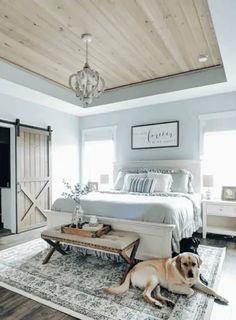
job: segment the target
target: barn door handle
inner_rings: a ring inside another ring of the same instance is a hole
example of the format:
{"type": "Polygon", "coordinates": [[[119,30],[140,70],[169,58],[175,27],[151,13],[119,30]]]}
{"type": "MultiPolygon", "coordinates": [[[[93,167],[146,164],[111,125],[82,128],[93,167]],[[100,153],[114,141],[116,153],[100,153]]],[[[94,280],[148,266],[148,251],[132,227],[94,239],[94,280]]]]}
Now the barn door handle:
{"type": "Polygon", "coordinates": [[[21,185],[18,181],[17,186],[17,193],[20,193],[22,189],[21,186],[21,185]]]}

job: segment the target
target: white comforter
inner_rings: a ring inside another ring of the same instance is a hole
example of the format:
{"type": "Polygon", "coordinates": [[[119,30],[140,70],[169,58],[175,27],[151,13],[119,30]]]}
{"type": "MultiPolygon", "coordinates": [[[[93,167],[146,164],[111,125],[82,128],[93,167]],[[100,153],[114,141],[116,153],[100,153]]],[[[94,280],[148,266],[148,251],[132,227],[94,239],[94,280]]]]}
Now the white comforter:
{"type": "Polygon", "coordinates": [[[172,240],[173,250],[177,252],[179,251],[179,242],[182,238],[192,236],[192,233],[198,229],[201,225],[200,206],[199,196],[195,194],[167,193],[155,194],[141,194],[118,192],[93,192],[81,197],[81,204],[83,209],[86,213],[91,214],[110,217],[124,219],[132,219],[142,221],[169,224],[175,224],[175,227],[172,240]]]}

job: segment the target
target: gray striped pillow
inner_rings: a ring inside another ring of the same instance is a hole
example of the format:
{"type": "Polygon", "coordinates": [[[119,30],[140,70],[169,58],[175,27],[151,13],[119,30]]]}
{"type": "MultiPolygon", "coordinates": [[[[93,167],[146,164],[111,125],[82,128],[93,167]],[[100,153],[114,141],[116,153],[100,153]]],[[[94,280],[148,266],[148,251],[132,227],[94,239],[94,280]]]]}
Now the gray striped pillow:
{"type": "Polygon", "coordinates": [[[152,178],[143,178],[138,177],[131,179],[130,185],[129,192],[149,193],[153,193],[156,185],[156,179],[152,178]]]}

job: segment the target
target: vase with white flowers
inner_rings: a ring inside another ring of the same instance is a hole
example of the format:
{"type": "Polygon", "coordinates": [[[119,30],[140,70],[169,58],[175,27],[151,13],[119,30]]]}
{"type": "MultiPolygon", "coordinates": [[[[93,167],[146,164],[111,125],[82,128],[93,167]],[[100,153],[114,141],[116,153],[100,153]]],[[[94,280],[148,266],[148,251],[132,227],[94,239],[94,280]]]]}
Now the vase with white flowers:
{"type": "Polygon", "coordinates": [[[62,192],[62,196],[68,199],[71,199],[75,201],[76,205],[75,209],[72,215],[71,227],[77,228],[82,228],[85,222],[84,221],[84,213],[82,208],[81,205],[80,199],[82,195],[86,195],[89,191],[89,189],[87,185],[83,185],[79,183],[77,183],[73,186],[64,180],[63,179],[63,183],[68,191],[62,192]]]}

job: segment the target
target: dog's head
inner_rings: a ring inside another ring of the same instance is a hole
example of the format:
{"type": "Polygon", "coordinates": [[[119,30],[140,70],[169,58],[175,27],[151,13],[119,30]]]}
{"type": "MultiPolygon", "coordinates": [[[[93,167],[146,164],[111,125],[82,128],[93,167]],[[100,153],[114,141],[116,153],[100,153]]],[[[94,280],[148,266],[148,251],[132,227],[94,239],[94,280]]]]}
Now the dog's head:
{"type": "Polygon", "coordinates": [[[186,253],[182,253],[175,257],[176,266],[181,275],[187,280],[189,281],[193,281],[198,279],[199,273],[199,269],[202,262],[199,256],[195,254],[187,252],[186,253]]]}

